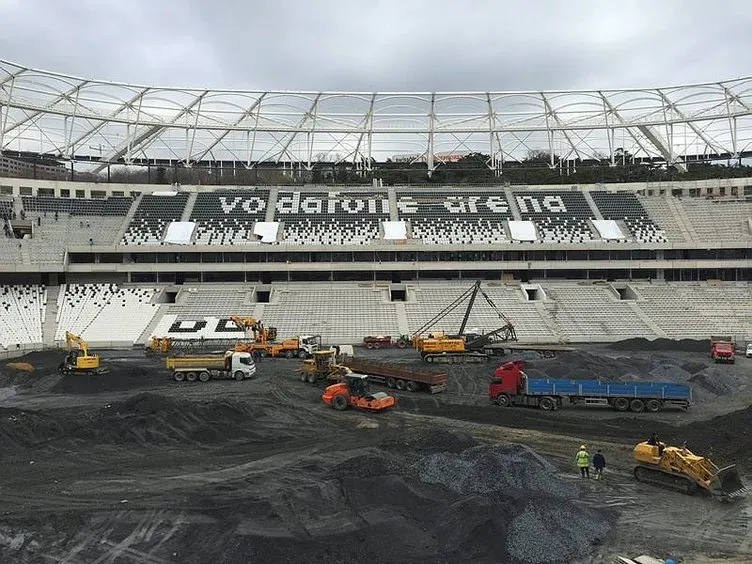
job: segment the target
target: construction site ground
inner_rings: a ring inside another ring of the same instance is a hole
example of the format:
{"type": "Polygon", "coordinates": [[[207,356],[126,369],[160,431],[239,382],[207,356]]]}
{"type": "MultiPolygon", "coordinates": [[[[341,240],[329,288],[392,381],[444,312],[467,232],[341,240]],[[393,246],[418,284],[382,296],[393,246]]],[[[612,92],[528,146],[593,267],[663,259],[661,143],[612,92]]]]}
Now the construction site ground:
{"type": "MultiPolygon", "coordinates": [[[[34,353],[15,361],[28,362],[36,369],[30,373],[0,365],[0,562],[7,563],[297,563],[471,563],[615,562],[615,556],[649,555],[689,563],[752,562],[752,497],[725,503],[700,494],[691,496],[639,484],[632,477],[631,447],[656,431],[666,443],[687,445],[722,466],[736,462],[746,483],[752,484],[752,359],[739,358],[734,365],[712,365],[702,343],[592,345],[551,359],[527,358],[529,374],[561,377],[687,381],[695,389],[696,403],[687,411],[633,414],[596,407],[566,407],[555,412],[490,406],[485,390],[496,362],[448,367],[449,391],[439,394],[392,392],[399,400],[394,410],[376,414],[328,409],[320,399],[321,388],[297,380],[298,360],[260,359],[257,378],[245,381],[173,382],[161,359],[147,357],[140,351],[98,351],[110,373],[94,377],[56,375],[62,351],[34,353]],[[608,467],[604,481],[582,480],[575,469],[574,456],[581,443],[604,452],[608,467]]],[[[414,350],[357,351],[357,355],[420,366],[414,350]]]]}

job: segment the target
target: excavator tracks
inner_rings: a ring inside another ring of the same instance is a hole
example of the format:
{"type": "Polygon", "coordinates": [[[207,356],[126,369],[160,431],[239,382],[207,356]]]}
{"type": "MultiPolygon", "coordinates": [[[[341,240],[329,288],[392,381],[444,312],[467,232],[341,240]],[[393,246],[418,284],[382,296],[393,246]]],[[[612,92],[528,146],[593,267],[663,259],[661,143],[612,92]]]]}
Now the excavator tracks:
{"type": "Polygon", "coordinates": [[[698,489],[697,483],[685,476],[664,471],[644,465],[637,465],[634,470],[634,476],[640,482],[678,491],[692,496],[698,489]]]}

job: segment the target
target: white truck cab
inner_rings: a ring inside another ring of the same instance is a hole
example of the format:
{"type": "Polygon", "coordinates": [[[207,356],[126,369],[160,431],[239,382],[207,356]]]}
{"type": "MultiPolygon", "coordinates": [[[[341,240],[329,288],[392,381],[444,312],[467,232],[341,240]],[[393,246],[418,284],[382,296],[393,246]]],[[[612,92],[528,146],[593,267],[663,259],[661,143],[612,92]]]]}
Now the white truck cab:
{"type": "Polygon", "coordinates": [[[256,373],[256,365],[251,353],[247,352],[232,352],[229,370],[232,374],[237,374],[238,372],[242,372],[246,378],[252,378],[256,373]]]}
{"type": "Polygon", "coordinates": [[[320,349],[321,343],[321,335],[300,335],[299,338],[299,345],[300,349],[306,352],[309,357],[316,351],[320,349]]]}
{"type": "Polygon", "coordinates": [[[748,343],[750,344],[747,344],[745,356],[748,358],[752,358],[752,343],[748,343]]]}

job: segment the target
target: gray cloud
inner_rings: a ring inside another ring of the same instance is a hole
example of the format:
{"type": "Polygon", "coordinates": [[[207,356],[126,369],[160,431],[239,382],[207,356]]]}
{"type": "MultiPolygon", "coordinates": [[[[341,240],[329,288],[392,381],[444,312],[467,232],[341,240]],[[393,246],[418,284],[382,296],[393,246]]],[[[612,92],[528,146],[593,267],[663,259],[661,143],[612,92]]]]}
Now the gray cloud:
{"type": "Polygon", "coordinates": [[[614,5],[602,1],[510,0],[349,0],[213,0],[131,0],[122,3],[105,0],[0,0],[0,57],[29,66],[82,76],[145,84],[265,89],[386,91],[575,89],[665,85],[725,79],[752,74],[746,60],[752,49],[749,9],[743,0],[710,3],[697,0],[625,0],[614,5]]]}

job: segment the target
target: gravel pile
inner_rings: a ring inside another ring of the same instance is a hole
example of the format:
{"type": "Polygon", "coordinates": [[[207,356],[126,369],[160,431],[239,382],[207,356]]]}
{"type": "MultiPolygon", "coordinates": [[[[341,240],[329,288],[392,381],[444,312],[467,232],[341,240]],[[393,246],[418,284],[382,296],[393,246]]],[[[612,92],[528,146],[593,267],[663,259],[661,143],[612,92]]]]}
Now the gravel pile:
{"type": "Polygon", "coordinates": [[[509,445],[483,445],[468,449],[459,454],[445,453],[438,453],[426,456],[413,465],[413,469],[421,481],[433,484],[440,484],[459,494],[484,494],[492,492],[516,492],[522,490],[526,492],[536,492],[554,496],[575,497],[579,491],[575,483],[562,480],[553,466],[528,448],[521,445],[507,444],[509,445]]]}
{"type": "Polygon", "coordinates": [[[509,524],[507,547],[509,555],[517,561],[533,564],[541,564],[550,562],[553,555],[570,555],[574,559],[583,557],[591,552],[594,543],[608,533],[610,526],[609,521],[584,511],[575,511],[550,499],[540,498],[531,500],[521,513],[509,524]]]}
{"type": "Polygon", "coordinates": [[[656,351],[671,350],[687,352],[701,352],[705,353],[709,351],[710,345],[709,339],[704,340],[686,339],[671,339],[661,338],[650,340],[643,338],[632,338],[610,344],[609,348],[613,350],[626,351],[656,351]]]}

